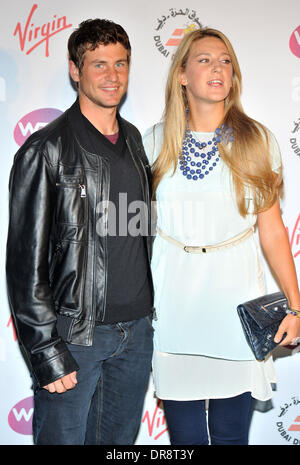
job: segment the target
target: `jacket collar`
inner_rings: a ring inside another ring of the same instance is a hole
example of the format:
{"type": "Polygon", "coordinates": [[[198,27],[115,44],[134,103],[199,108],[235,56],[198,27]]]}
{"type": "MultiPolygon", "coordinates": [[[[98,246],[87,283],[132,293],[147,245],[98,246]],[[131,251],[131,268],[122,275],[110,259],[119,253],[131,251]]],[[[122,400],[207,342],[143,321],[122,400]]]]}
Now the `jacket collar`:
{"type": "MultiPolygon", "coordinates": [[[[86,128],[81,110],[80,111],[79,99],[77,98],[73,105],[66,111],[67,118],[72,128],[72,131],[78,140],[81,146],[90,153],[94,153],[94,149],[91,140],[85,136],[86,132],[86,128]]],[[[127,135],[126,126],[123,119],[117,111],[117,117],[119,125],[123,132],[125,139],[127,135]]]]}

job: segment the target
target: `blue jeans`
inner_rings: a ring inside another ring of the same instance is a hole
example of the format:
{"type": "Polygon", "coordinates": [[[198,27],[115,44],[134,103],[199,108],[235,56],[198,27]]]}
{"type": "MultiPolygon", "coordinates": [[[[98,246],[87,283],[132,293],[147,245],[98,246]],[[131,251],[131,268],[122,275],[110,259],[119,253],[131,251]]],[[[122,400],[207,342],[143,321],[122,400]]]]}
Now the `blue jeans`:
{"type": "Polygon", "coordinates": [[[247,392],[238,396],[225,399],[212,399],[209,401],[208,416],[208,422],[209,434],[208,436],[205,404],[205,400],[191,401],[174,401],[164,400],[163,402],[172,445],[209,445],[209,435],[212,445],[247,445],[249,428],[252,412],[253,400],[250,393],[247,392]]]}
{"type": "Polygon", "coordinates": [[[35,444],[58,445],[129,445],[133,443],[140,424],[145,394],[150,373],[153,345],[153,333],[151,317],[147,317],[137,320],[95,327],[94,344],[90,347],[69,344],[68,347],[80,368],[77,374],[77,383],[76,387],[61,394],[55,393],[51,394],[46,389],[39,389],[36,393],[34,398],[35,406],[33,420],[33,431],[35,444]]]}

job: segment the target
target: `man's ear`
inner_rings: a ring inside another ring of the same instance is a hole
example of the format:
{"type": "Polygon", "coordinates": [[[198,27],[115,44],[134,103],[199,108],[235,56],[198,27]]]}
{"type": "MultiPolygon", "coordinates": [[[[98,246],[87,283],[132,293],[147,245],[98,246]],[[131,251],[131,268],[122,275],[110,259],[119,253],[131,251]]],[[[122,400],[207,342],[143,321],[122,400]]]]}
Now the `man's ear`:
{"type": "Polygon", "coordinates": [[[75,64],[72,60],[69,60],[69,73],[74,82],[76,82],[78,83],[80,79],[79,74],[79,70],[75,64]]]}

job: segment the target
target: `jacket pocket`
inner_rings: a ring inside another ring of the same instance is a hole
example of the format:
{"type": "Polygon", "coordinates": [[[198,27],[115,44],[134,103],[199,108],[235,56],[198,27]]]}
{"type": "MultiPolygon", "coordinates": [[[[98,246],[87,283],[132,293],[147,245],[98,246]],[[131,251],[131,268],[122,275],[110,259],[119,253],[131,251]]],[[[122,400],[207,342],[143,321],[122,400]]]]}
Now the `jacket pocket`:
{"type": "Polygon", "coordinates": [[[86,213],[86,205],[87,187],[83,177],[63,176],[56,181],[56,221],[59,223],[63,223],[77,225],[81,225],[85,223],[86,213]]]}
{"type": "Polygon", "coordinates": [[[56,327],[58,335],[61,337],[64,342],[70,342],[71,340],[71,336],[73,327],[76,321],[75,318],[69,317],[58,313],[57,316],[57,322],[56,327]]]}
{"type": "Polygon", "coordinates": [[[85,281],[85,261],[87,250],[86,244],[81,242],[72,242],[62,241],[60,252],[55,256],[54,265],[52,262],[52,269],[50,285],[51,286],[56,307],[59,311],[67,316],[79,317],[82,312],[82,299],[84,291],[85,281]]]}

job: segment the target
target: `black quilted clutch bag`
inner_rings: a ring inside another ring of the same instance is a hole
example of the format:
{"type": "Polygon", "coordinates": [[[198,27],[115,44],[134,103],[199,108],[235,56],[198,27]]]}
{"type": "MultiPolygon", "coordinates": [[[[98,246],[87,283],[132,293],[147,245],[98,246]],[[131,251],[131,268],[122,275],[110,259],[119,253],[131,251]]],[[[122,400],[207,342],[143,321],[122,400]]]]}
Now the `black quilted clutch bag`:
{"type": "Polygon", "coordinates": [[[288,308],[288,302],[283,292],[278,292],[272,294],[266,295],[239,305],[237,308],[238,313],[247,341],[257,360],[264,360],[267,354],[271,352],[279,343],[274,343],[274,337],[282,320],[286,315],[286,311],[288,308]]]}

